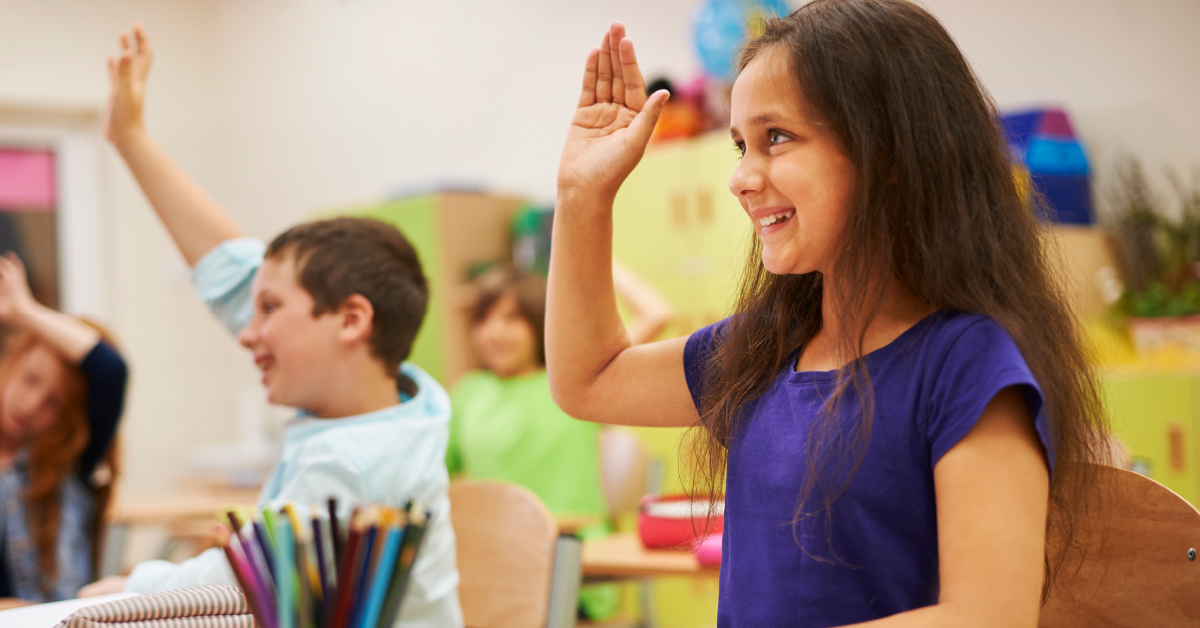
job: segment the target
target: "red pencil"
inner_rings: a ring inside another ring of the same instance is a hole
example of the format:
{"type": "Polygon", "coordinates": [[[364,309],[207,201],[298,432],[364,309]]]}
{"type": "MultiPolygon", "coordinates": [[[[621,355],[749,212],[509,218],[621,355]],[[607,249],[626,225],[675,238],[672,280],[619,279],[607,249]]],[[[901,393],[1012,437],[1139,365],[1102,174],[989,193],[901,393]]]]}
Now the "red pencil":
{"type": "Polygon", "coordinates": [[[337,602],[335,606],[330,628],[344,628],[349,614],[349,607],[354,591],[352,580],[361,534],[361,528],[359,524],[360,514],[357,506],[348,526],[348,537],[338,570],[337,602]]]}

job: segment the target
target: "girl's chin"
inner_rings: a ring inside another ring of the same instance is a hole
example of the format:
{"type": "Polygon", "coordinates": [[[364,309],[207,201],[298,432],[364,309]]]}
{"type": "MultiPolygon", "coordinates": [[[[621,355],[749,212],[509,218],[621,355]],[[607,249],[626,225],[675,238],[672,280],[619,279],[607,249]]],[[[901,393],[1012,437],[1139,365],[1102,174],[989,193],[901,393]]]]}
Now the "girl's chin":
{"type": "Polygon", "coordinates": [[[786,256],[778,255],[773,255],[770,251],[764,250],[761,259],[765,270],[774,275],[805,274],[813,271],[805,265],[799,262],[786,256]]]}

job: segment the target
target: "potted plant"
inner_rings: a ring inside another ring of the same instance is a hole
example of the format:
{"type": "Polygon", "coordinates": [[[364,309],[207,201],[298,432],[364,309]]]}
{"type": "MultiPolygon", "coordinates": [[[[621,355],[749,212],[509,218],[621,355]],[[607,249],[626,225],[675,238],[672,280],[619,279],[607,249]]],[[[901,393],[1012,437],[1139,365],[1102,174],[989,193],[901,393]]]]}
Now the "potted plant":
{"type": "Polygon", "coordinates": [[[1169,216],[1161,198],[1151,187],[1139,162],[1130,156],[1118,161],[1114,184],[1107,195],[1110,212],[1107,229],[1115,256],[1124,278],[1124,293],[1116,305],[1127,318],[1131,339],[1136,349],[1146,351],[1172,345],[1200,352],[1200,185],[1185,186],[1178,176],[1168,173],[1179,201],[1178,211],[1169,216]]]}

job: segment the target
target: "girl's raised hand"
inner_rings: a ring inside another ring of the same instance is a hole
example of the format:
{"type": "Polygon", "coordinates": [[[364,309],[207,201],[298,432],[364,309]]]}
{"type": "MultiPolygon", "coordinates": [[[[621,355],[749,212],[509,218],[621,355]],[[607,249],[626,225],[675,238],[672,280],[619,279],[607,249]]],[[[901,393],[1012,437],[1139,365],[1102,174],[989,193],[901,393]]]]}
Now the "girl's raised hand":
{"type": "Polygon", "coordinates": [[[591,51],[587,60],[581,96],[568,133],[558,173],[559,194],[598,198],[610,203],[621,184],[641,159],[663,106],[669,95],[664,89],[646,98],[644,81],[637,63],[632,41],[626,38],[623,25],[616,23],[606,33],[600,47],[591,51]]]}
{"type": "Polygon", "coordinates": [[[0,322],[10,327],[23,327],[23,319],[35,304],[28,285],[25,267],[19,258],[12,251],[0,256],[0,322]]]}
{"type": "Polygon", "coordinates": [[[107,61],[111,88],[105,120],[105,132],[110,141],[117,142],[129,133],[143,129],[143,108],[147,78],[153,58],[153,52],[141,23],[134,25],[133,30],[120,36],[120,53],[109,57],[107,61]]]}

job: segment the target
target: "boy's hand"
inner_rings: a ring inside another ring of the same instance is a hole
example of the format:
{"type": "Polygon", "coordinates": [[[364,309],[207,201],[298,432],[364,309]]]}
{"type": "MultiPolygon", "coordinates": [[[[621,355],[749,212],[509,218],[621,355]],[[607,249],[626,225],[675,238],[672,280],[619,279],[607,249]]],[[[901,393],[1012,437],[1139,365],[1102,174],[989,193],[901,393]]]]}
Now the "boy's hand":
{"type": "Polygon", "coordinates": [[[124,592],[128,577],[122,576],[108,576],[100,580],[85,586],[81,588],[78,594],[79,598],[93,597],[124,592]]]}
{"type": "Polygon", "coordinates": [[[0,259],[0,321],[11,328],[23,328],[25,324],[25,317],[36,305],[29,289],[25,267],[19,258],[13,252],[6,252],[0,259]]]}
{"type": "Polygon", "coordinates": [[[588,57],[580,100],[568,133],[558,173],[559,194],[597,196],[611,202],[621,184],[642,157],[664,103],[669,95],[664,89],[646,98],[644,81],[635,57],[632,41],[625,37],[624,27],[620,23],[611,25],[599,49],[593,49],[588,57]]]}
{"type": "Polygon", "coordinates": [[[154,55],[141,23],[134,26],[131,32],[122,34],[120,38],[121,53],[107,58],[111,90],[105,120],[105,132],[110,141],[117,144],[129,135],[143,130],[143,108],[147,78],[154,55]]]}

